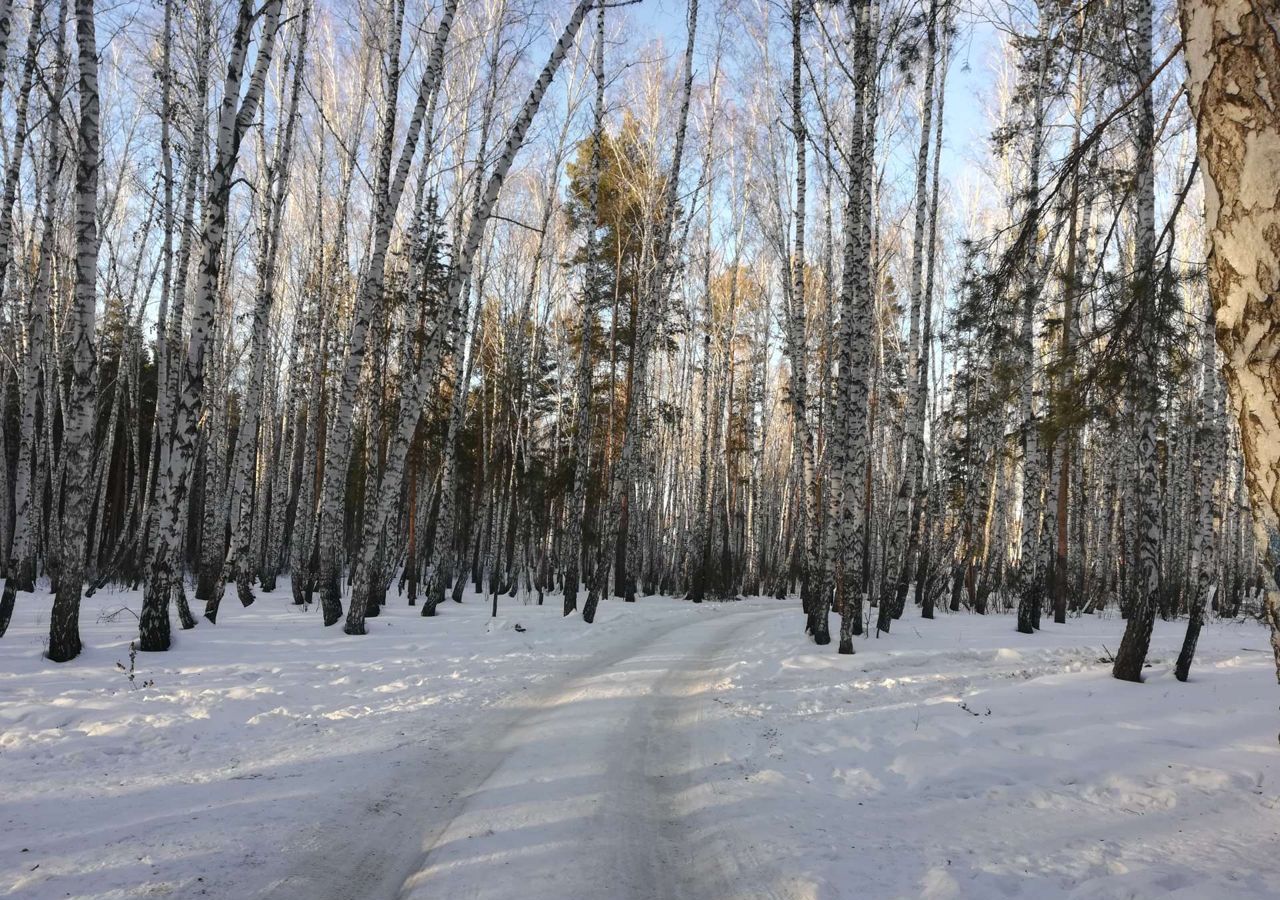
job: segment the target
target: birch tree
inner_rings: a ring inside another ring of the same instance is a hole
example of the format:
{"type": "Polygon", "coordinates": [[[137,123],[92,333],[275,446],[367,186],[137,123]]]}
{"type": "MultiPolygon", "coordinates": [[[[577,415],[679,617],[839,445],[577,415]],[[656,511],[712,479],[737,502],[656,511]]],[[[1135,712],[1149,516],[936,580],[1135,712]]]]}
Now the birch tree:
{"type": "Polygon", "coordinates": [[[594,360],[592,354],[592,344],[603,274],[599,269],[597,231],[599,226],[600,187],[605,107],[605,8],[602,4],[597,7],[593,70],[596,84],[594,104],[590,182],[586,227],[588,231],[581,301],[580,338],[575,405],[573,465],[574,475],[569,509],[568,534],[565,544],[565,567],[562,586],[564,616],[577,610],[577,594],[580,587],[590,450],[591,405],[594,360]]]}
{"type": "MultiPolygon", "coordinates": [[[[1267,160],[1280,151],[1280,114],[1272,100],[1280,89],[1280,47],[1274,15],[1246,0],[1183,0],[1179,3],[1191,105],[1196,117],[1199,154],[1205,189],[1205,213],[1209,237],[1209,283],[1215,311],[1218,342],[1224,354],[1226,380],[1235,406],[1255,510],[1273,535],[1280,517],[1280,379],[1276,364],[1276,311],[1273,299],[1280,290],[1280,249],[1275,236],[1280,228],[1280,191],[1267,160]]],[[[1280,680],[1280,596],[1273,573],[1265,603],[1280,680]]]]}
{"type": "MultiPolygon", "coordinates": [[[[251,585],[255,567],[249,551],[255,501],[253,488],[255,464],[259,449],[259,431],[268,358],[269,317],[277,291],[276,275],[290,171],[309,33],[311,2],[304,0],[293,57],[293,72],[282,124],[278,131],[272,159],[266,163],[263,179],[258,258],[258,285],[254,306],[249,351],[250,376],[244,394],[244,402],[237,433],[232,478],[232,536],[227,552],[224,577],[235,582],[241,603],[247,607],[254,599],[251,585]]],[[[206,604],[205,617],[216,623],[220,595],[215,595],[206,604]]],[[[259,507],[265,506],[266,498],[261,496],[255,500],[259,507]]]]}
{"type": "Polygon", "coordinates": [[[901,565],[892,602],[881,605],[877,627],[881,632],[889,629],[891,619],[902,614],[919,536],[920,511],[918,486],[923,476],[924,459],[925,377],[922,373],[923,345],[922,320],[924,258],[933,254],[934,246],[925,244],[926,222],[929,216],[928,173],[936,62],[937,0],[930,0],[926,16],[924,74],[920,103],[920,137],[917,150],[911,267],[907,378],[907,402],[905,410],[905,467],[893,513],[888,560],[892,564],[897,560],[901,549],[901,565]]]}
{"type": "Polygon", "coordinates": [[[63,501],[65,547],[50,623],[48,658],[63,663],[77,656],[81,648],[78,623],[89,520],[88,511],[91,489],[89,482],[95,422],[96,366],[95,331],[99,242],[97,218],[100,112],[97,54],[93,0],[76,0],[75,14],[78,55],[78,141],[75,186],[76,230],[75,295],[71,316],[70,352],[72,363],[63,432],[63,453],[68,462],[63,501]]]}
{"type": "Polygon", "coordinates": [[[199,422],[204,403],[206,356],[214,321],[216,293],[221,264],[228,203],[242,138],[256,115],[264,91],[267,72],[281,16],[282,0],[267,0],[255,63],[242,100],[240,95],[251,33],[257,18],[248,0],[242,0],[233,37],[218,122],[215,157],[207,178],[204,217],[200,240],[201,255],[192,305],[192,328],[182,368],[180,398],[175,410],[173,435],[164,451],[160,471],[157,530],[140,622],[140,648],[149,651],[168,650],[170,642],[168,603],[172,593],[184,593],[178,554],[184,525],[183,514],[195,460],[199,422]]]}
{"type": "MultiPolygon", "coordinates": [[[[472,214],[467,232],[451,268],[444,304],[446,310],[454,309],[459,303],[470,280],[475,256],[503,184],[548,88],[573,44],[583,20],[597,0],[580,0],[570,17],[508,133],[499,157],[472,214]]],[[[344,630],[350,634],[363,634],[365,609],[368,601],[368,582],[376,536],[384,530],[398,499],[409,442],[416,427],[426,390],[426,367],[421,367],[412,389],[404,394],[397,416],[396,432],[381,486],[381,498],[374,526],[368,531],[356,575],[351,609],[344,630]]],[[[442,577],[433,571],[424,606],[441,601],[445,584],[442,577]]],[[[455,392],[465,392],[464,383],[455,381],[455,392]]],[[[445,441],[456,440],[456,433],[452,427],[445,441]]],[[[452,549],[445,545],[439,552],[451,553],[452,549]]]]}
{"type": "MultiPolygon", "coordinates": [[[[873,162],[870,148],[876,113],[869,101],[873,51],[871,0],[858,0],[853,119],[850,129],[849,170],[845,219],[841,300],[838,417],[840,424],[832,467],[840,478],[839,533],[841,568],[838,582],[841,607],[839,654],[853,654],[853,636],[862,630],[861,616],[866,586],[864,572],[866,528],[865,476],[869,454],[868,416],[870,400],[871,334],[875,303],[872,291],[871,250],[871,182],[873,162]]],[[[819,628],[827,613],[823,606],[819,606],[819,628]]]]}
{"type": "Polygon", "coordinates": [[[1132,279],[1137,322],[1141,323],[1135,373],[1138,491],[1137,581],[1129,609],[1124,636],[1116,655],[1112,673],[1121,680],[1140,681],[1153,627],[1158,592],[1160,588],[1161,502],[1157,458],[1156,414],[1160,404],[1155,371],[1160,359],[1157,335],[1155,201],[1154,155],[1155,151],[1152,75],[1152,6],[1150,0],[1136,0],[1133,11],[1133,75],[1141,86],[1136,116],[1134,215],[1134,269],[1132,279]]]}
{"type": "Polygon", "coordinates": [[[378,313],[384,289],[386,256],[396,215],[421,134],[427,109],[440,85],[445,52],[457,7],[457,0],[447,0],[441,12],[426,69],[423,74],[395,169],[391,170],[398,77],[399,35],[395,36],[393,52],[397,60],[388,67],[387,95],[378,168],[380,183],[375,186],[375,205],[370,253],[357,292],[355,310],[344,353],[341,385],[337,394],[326,446],[323,484],[319,504],[320,555],[319,572],[325,623],[334,624],[341,615],[340,590],[341,511],[351,448],[353,415],[371,319],[378,313]]]}

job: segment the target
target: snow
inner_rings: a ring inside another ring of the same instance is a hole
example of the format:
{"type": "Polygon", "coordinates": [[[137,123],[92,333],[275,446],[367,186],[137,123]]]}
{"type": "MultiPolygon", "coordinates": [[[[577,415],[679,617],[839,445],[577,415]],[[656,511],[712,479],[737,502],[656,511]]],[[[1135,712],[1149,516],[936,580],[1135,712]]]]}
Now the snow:
{"type": "Polygon", "coordinates": [[[137,594],[100,593],[84,603],[85,655],[61,666],[40,657],[50,599],[23,595],[0,654],[0,895],[28,898],[214,897],[219,898],[792,898],[1280,898],[1280,700],[1264,630],[1251,622],[1207,625],[1190,684],[1171,677],[1183,623],[1157,623],[1146,684],[1116,682],[1101,658],[1119,642],[1120,620],[1090,617],[1018,636],[1009,617],[954,614],[923,622],[910,611],[888,637],[860,639],[852,658],[807,642],[795,604],[762,599],[699,606],[664,598],[604,602],[595,626],[560,617],[558,596],[539,607],[503,597],[496,621],[478,597],[425,621],[395,598],[362,639],[321,628],[318,611],[291,606],[286,586],[247,609],[225,607],[220,624],[178,633],[171,653],[138,655],[133,686],[127,676],[137,594]]]}

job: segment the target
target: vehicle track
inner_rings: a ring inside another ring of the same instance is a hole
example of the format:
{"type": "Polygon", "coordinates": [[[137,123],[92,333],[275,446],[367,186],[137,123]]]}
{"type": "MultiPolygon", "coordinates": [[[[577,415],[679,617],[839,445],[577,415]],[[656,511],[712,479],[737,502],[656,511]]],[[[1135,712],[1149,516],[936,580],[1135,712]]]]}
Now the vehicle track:
{"type": "Polygon", "coordinates": [[[428,755],[421,747],[393,748],[367,759],[368,766],[385,768],[386,774],[371,781],[367,771],[352,776],[375,786],[331,821],[313,824],[305,852],[290,852],[289,872],[258,895],[273,900],[352,900],[452,898],[539,900],[607,897],[649,900],[784,896],[765,892],[725,893],[725,888],[760,866],[749,854],[735,863],[719,847],[712,865],[699,857],[699,841],[681,809],[688,779],[698,777],[706,755],[685,725],[698,720],[710,705],[716,662],[743,629],[778,611],[723,605],[693,618],[662,619],[647,631],[602,650],[552,684],[523,691],[477,714],[475,721],[432,742],[446,748],[428,755]]]}

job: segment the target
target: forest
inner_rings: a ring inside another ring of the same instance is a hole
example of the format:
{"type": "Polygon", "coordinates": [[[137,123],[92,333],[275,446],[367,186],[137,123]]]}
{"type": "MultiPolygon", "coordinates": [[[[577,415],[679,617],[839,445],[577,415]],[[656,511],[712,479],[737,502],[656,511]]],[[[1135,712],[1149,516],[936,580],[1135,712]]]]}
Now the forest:
{"type": "MultiPolygon", "coordinates": [[[[1128,683],[1174,677],[1170,711],[1246,642],[1251,690],[1280,672],[1280,8],[1264,0],[129,0],[0,0],[0,650],[0,672],[52,679],[23,702],[57,705],[59,679],[116,678],[155,692],[257,652],[266,666],[290,645],[318,658],[395,668],[423,641],[447,656],[463,619],[504,639],[547,628],[602,649],[625,621],[710,623],[769,622],[757,637],[824,685],[876,673],[916,638],[1017,654],[1080,650],[1075,662],[1128,683]]],[[[1275,765],[1275,683],[1252,710],[1275,765]]],[[[957,894],[883,884],[864,896],[992,896],[973,884],[957,894]]],[[[843,896],[724,886],[687,896],[843,896]]],[[[1280,895],[1274,864],[1238,897],[1280,895]]],[[[670,885],[627,896],[686,896],[670,885]]],[[[960,690],[963,713],[991,715],[960,690]]],[[[1229,896],[1218,882],[1188,896],[1229,896]]]]}

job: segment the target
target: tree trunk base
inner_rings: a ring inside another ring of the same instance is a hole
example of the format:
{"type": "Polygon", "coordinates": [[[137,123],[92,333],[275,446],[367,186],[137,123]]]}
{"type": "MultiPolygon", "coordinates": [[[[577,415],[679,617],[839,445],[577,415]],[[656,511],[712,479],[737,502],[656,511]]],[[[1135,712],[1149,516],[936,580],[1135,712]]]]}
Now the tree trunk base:
{"type": "Polygon", "coordinates": [[[144,652],[164,652],[170,648],[171,639],[170,624],[168,612],[168,586],[157,583],[158,579],[153,578],[152,583],[148,585],[139,622],[139,649],[144,652]]]}
{"type": "Polygon", "coordinates": [[[340,599],[340,592],[337,573],[332,573],[326,580],[321,589],[321,602],[324,624],[327,628],[337,623],[342,617],[342,605],[340,599]]]}
{"type": "Polygon", "coordinates": [[[1177,680],[1184,683],[1188,680],[1190,668],[1193,661],[1201,628],[1201,623],[1198,616],[1193,612],[1188,624],[1181,650],[1175,666],[1175,676],[1177,680]]]}
{"type": "Polygon", "coordinates": [[[81,585],[82,581],[80,572],[75,572],[74,576],[63,579],[64,590],[59,590],[54,601],[50,625],[50,637],[47,658],[55,662],[67,662],[77,657],[83,649],[78,627],[81,585]]]}
{"type": "Polygon", "coordinates": [[[1113,676],[1118,679],[1138,683],[1142,682],[1142,672],[1149,647],[1154,620],[1154,609],[1148,608],[1141,610],[1134,610],[1127,621],[1126,629],[1119,649],[1116,654],[1113,667],[1113,676]]]}
{"type": "Polygon", "coordinates": [[[15,605],[17,586],[12,578],[6,579],[3,591],[0,595],[0,637],[3,637],[7,630],[15,605]]]}

